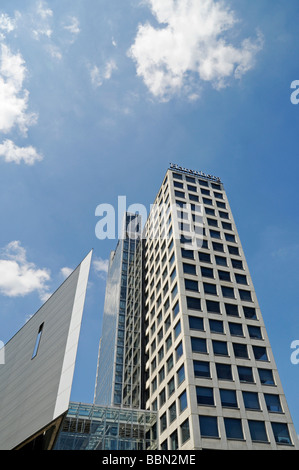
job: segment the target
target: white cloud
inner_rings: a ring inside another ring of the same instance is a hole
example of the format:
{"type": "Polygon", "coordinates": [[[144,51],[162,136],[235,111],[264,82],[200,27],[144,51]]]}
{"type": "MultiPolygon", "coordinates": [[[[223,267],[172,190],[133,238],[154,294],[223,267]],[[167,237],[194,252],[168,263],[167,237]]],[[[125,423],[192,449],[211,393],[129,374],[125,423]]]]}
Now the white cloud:
{"type": "Polygon", "coordinates": [[[71,17],[70,20],[70,24],[65,26],[64,25],[64,29],[68,31],[74,35],[76,35],[80,33],[79,22],[78,18],[74,17],[71,17]]]}
{"type": "Polygon", "coordinates": [[[195,97],[198,92],[199,82],[211,82],[216,89],[226,86],[230,78],[239,78],[246,72],[253,67],[256,53],[261,47],[261,39],[259,35],[255,41],[248,39],[243,40],[239,48],[227,42],[225,36],[237,23],[234,13],[227,6],[225,1],[205,0],[144,0],[161,26],[156,28],[147,23],[139,26],[134,43],[127,54],[136,62],[137,75],[143,78],[146,85],[154,96],[163,99],[168,99],[175,93],[182,91],[195,97]]]}
{"type": "Polygon", "coordinates": [[[60,50],[57,46],[53,44],[50,44],[46,46],[46,49],[52,58],[60,60],[62,59],[62,54],[60,50]]]}
{"type": "Polygon", "coordinates": [[[25,77],[26,71],[25,63],[22,57],[19,53],[15,54],[12,53],[7,45],[1,43],[0,54],[0,132],[7,133],[17,126],[22,133],[26,135],[29,126],[35,124],[37,118],[36,114],[30,113],[32,114],[27,113],[29,92],[25,89],[23,89],[23,82],[25,77]]]}
{"type": "Polygon", "coordinates": [[[1,13],[0,16],[0,40],[3,40],[5,37],[5,33],[9,33],[15,29],[15,23],[7,14],[1,13]]]}
{"type": "Polygon", "coordinates": [[[73,271],[73,269],[68,267],[63,267],[62,269],[61,267],[61,272],[62,276],[66,279],[73,271]]]}
{"type": "Polygon", "coordinates": [[[32,30],[33,38],[39,41],[42,36],[48,37],[46,38],[51,38],[53,31],[50,25],[50,20],[53,16],[53,11],[50,9],[45,1],[40,0],[36,4],[35,10],[34,14],[32,18],[33,24],[36,26],[32,30]]]}
{"type": "Polygon", "coordinates": [[[96,258],[93,262],[93,266],[95,271],[99,276],[100,278],[105,279],[107,274],[109,265],[109,261],[108,259],[104,260],[100,258],[96,258]]]}
{"type": "Polygon", "coordinates": [[[53,16],[53,12],[48,6],[46,2],[42,0],[39,0],[36,4],[36,12],[42,19],[46,19],[53,16]]]}
{"type": "Polygon", "coordinates": [[[19,241],[12,241],[1,251],[0,268],[0,290],[1,294],[10,297],[24,296],[37,291],[42,301],[44,301],[49,296],[47,283],[50,279],[50,274],[48,270],[37,268],[35,264],[27,261],[26,250],[21,245],[19,241]]]}
{"type": "Polygon", "coordinates": [[[0,146],[0,157],[4,157],[5,162],[13,162],[19,165],[22,161],[28,165],[33,165],[37,161],[42,160],[42,155],[38,154],[35,148],[31,146],[23,147],[19,147],[15,145],[13,141],[6,139],[0,146]]]}
{"type": "Polygon", "coordinates": [[[101,71],[96,65],[91,68],[90,73],[91,81],[93,85],[93,86],[98,87],[102,86],[105,80],[109,80],[111,77],[114,70],[117,70],[117,66],[115,60],[111,59],[106,62],[105,67],[101,71]]]}

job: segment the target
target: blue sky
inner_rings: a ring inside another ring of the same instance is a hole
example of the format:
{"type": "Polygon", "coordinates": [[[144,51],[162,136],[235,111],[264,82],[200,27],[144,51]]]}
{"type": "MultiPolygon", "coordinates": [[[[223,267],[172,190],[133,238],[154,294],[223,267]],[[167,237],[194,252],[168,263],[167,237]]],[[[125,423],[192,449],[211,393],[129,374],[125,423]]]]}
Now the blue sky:
{"type": "Polygon", "coordinates": [[[277,1],[222,0],[221,4],[211,0],[117,0],[113,2],[106,0],[1,0],[0,10],[0,340],[7,342],[90,250],[94,248],[94,261],[91,270],[72,399],[85,402],[92,402],[104,298],[107,261],[115,240],[98,240],[95,235],[95,208],[102,203],[117,205],[118,196],[126,195],[128,205],[138,203],[150,207],[170,162],[220,176],[224,183],[238,228],[295,426],[299,433],[299,417],[297,401],[299,384],[299,365],[291,363],[291,343],[299,338],[298,301],[298,158],[299,106],[291,103],[291,83],[299,78],[298,26],[299,5],[297,0],[277,1]]]}

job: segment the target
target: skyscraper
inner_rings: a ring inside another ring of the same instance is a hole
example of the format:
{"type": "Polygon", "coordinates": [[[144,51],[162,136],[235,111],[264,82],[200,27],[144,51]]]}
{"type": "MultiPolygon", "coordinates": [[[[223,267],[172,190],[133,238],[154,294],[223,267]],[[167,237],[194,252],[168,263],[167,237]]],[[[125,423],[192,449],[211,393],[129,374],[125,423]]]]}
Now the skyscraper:
{"type": "MultiPolygon", "coordinates": [[[[220,178],[172,165],[167,172],[145,225],[143,236],[134,252],[131,265],[127,273],[127,296],[122,314],[123,335],[121,335],[123,356],[122,383],[118,404],[123,407],[145,408],[157,413],[157,426],[153,431],[157,436],[159,449],[299,449],[298,442],[246,260],[224,187],[220,178]]],[[[101,354],[106,331],[103,325],[101,354]]],[[[111,271],[107,283],[107,295],[109,290],[111,271]]]]}
{"type": "Polygon", "coordinates": [[[123,388],[124,358],[125,322],[127,299],[128,269],[130,264],[134,259],[134,254],[138,237],[135,237],[135,233],[139,232],[138,224],[140,220],[140,216],[133,214],[125,213],[123,223],[122,235],[118,242],[116,249],[111,253],[109,263],[103,319],[103,334],[100,343],[97,371],[96,385],[94,399],[95,404],[107,406],[120,405],[122,401],[123,388]],[[130,230],[134,230],[134,234],[130,230]]]}

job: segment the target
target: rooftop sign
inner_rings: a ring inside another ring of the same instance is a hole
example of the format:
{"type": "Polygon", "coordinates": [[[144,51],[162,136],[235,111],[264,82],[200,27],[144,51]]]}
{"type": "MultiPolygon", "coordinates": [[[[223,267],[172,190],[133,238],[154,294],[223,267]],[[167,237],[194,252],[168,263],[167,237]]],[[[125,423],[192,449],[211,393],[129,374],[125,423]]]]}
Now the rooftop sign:
{"type": "Polygon", "coordinates": [[[185,168],[173,163],[170,163],[170,169],[180,171],[184,173],[190,174],[190,175],[202,177],[210,180],[216,182],[221,183],[221,179],[220,178],[209,174],[205,174],[205,173],[201,171],[193,170],[185,168]]]}

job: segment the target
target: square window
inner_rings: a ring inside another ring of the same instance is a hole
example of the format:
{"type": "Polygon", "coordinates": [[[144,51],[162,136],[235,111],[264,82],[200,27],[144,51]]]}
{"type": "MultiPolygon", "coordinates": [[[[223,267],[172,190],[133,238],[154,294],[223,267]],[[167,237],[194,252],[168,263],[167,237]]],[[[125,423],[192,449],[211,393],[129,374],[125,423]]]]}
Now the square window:
{"type": "Polygon", "coordinates": [[[204,329],[203,318],[192,316],[190,316],[188,317],[189,321],[189,327],[190,329],[194,329],[202,331],[204,331],[204,329]]]}
{"type": "Polygon", "coordinates": [[[201,193],[201,194],[206,195],[210,195],[210,190],[200,188],[202,189],[200,189],[201,193]]]}
{"type": "Polygon", "coordinates": [[[236,395],[236,390],[220,389],[220,393],[221,403],[223,407],[236,408],[238,408],[237,398],[236,395]]]}
{"type": "Polygon", "coordinates": [[[206,300],[207,311],[213,313],[221,313],[220,310],[220,306],[219,302],[216,301],[206,300]]]}
{"type": "Polygon", "coordinates": [[[207,205],[213,205],[213,203],[211,199],[203,197],[203,203],[207,205]]]}
{"type": "Polygon", "coordinates": [[[200,405],[209,405],[213,406],[214,405],[214,401],[213,388],[209,387],[201,387],[197,386],[196,388],[197,404],[200,405]]]}
{"type": "Polygon", "coordinates": [[[235,278],[237,283],[245,285],[248,285],[247,279],[246,275],[239,274],[235,273],[235,278]]]}
{"type": "Polygon", "coordinates": [[[261,384],[266,385],[275,385],[274,379],[273,376],[273,371],[270,369],[258,369],[259,376],[260,378],[261,384]]]}
{"type": "Polygon", "coordinates": [[[208,221],[208,225],[216,227],[218,227],[218,223],[217,219],[213,219],[209,218],[206,220],[208,221]]]}
{"type": "Polygon", "coordinates": [[[268,361],[268,359],[266,347],[258,346],[252,346],[253,351],[255,359],[259,361],[268,361]]]}
{"type": "Polygon", "coordinates": [[[202,277],[214,278],[213,270],[212,268],[204,267],[206,266],[201,266],[201,273],[202,277]]]}
{"type": "Polygon", "coordinates": [[[280,401],[279,395],[271,394],[264,394],[264,396],[267,408],[268,411],[273,412],[281,413],[283,412],[280,401]]]}
{"type": "Polygon", "coordinates": [[[203,437],[219,437],[218,426],[217,421],[217,417],[207,416],[199,416],[200,430],[202,438],[203,437]]]}
{"type": "Polygon", "coordinates": [[[210,230],[210,235],[212,238],[221,239],[221,235],[219,231],[214,230],[210,230]]]}
{"type": "Polygon", "coordinates": [[[169,420],[170,424],[173,420],[175,420],[177,415],[176,412],[176,402],[174,402],[169,408],[169,420]]]}
{"type": "Polygon", "coordinates": [[[211,263],[210,254],[201,252],[198,253],[199,259],[199,261],[207,263],[211,263]]]}
{"type": "Polygon", "coordinates": [[[183,269],[184,273],[189,274],[196,275],[196,266],[192,264],[187,263],[183,263],[183,269]]]}
{"type": "Polygon", "coordinates": [[[218,270],[218,275],[220,280],[230,282],[231,280],[230,276],[230,272],[226,271],[218,270]]]}
{"type": "Polygon", "coordinates": [[[223,211],[219,211],[219,215],[220,217],[225,219],[229,219],[229,217],[228,213],[227,213],[223,211]]]}
{"type": "Polygon", "coordinates": [[[248,423],[251,437],[252,441],[261,442],[268,442],[268,439],[266,431],[265,424],[263,421],[249,420],[248,419],[248,423]]]}
{"type": "Polygon", "coordinates": [[[241,366],[237,366],[239,378],[240,382],[253,383],[254,383],[252,368],[251,367],[241,366]]]}
{"type": "Polygon", "coordinates": [[[241,300],[246,301],[252,302],[251,292],[246,290],[243,290],[239,289],[239,293],[240,297],[241,300]]]}
{"type": "Polygon", "coordinates": [[[216,363],[216,367],[217,375],[218,379],[226,380],[230,380],[234,379],[232,377],[231,365],[229,364],[224,364],[216,363]]]}
{"type": "Polygon", "coordinates": [[[234,289],[230,287],[225,286],[221,286],[222,293],[223,297],[228,298],[235,298],[234,291],[234,289]]]}
{"type": "Polygon", "coordinates": [[[202,361],[198,361],[194,360],[193,363],[194,373],[195,377],[199,377],[210,378],[210,366],[209,362],[202,361]]]}
{"type": "Polygon", "coordinates": [[[244,391],[242,392],[243,396],[244,405],[246,409],[255,410],[260,410],[260,405],[258,395],[258,393],[254,392],[244,391]]]}
{"type": "Polygon", "coordinates": [[[234,243],[236,242],[235,235],[231,234],[225,233],[225,237],[226,241],[230,242],[234,242],[234,243]]]}
{"type": "Polygon", "coordinates": [[[215,258],[216,264],[222,266],[227,266],[227,261],[225,257],[219,256],[216,255],[215,258]]]}
{"type": "Polygon", "coordinates": [[[291,445],[292,444],[289,433],[287,424],[283,423],[273,422],[271,423],[275,441],[279,444],[287,444],[291,445]]]}
{"type": "Polygon", "coordinates": [[[204,291],[206,294],[217,295],[217,290],[216,285],[207,283],[203,283],[204,291]]]}
{"type": "Polygon", "coordinates": [[[242,358],[247,359],[249,358],[248,353],[247,346],[246,344],[238,343],[233,343],[233,347],[234,353],[236,358],[242,358]]]}
{"type": "Polygon", "coordinates": [[[187,308],[193,310],[201,310],[201,299],[187,296],[187,308]]]}
{"type": "Polygon", "coordinates": [[[184,365],[182,365],[177,372],[177,377],[178,385],[179,385],[184,381],[185,377],[185,372],[184,365]]]}
{"type": "Polygon", "coordinates": [[[176,197],[185,198],[185,193],[181,191],[175,190],[174,193],[175,191],[175,195],[176,197]]]}
{"type": "Polygon", "coordinates": [[[214,333],[224,333],[223,322],[219,320],[213,320],[209,319],[210,331],[214,333]]]}
{"type": "Polygon", "coordinates": [[[185,289],[188,290],[194,291],[198,292],[198,282],[194,280],[186,279],[185,280],[185,289]]]}
{"type": "Polygon", "coordinates": [[[255,308],[251,307],[242,306],[245,318],[252,319],[257,319],[256,312],[255,308]]]}
{"type": "Polygon", "coordinates": [[[213,249],[216,251],[223,252],[224,252],[224,249],[223,244],[216,242],[212,242],[213,249]]]}
{"type": "Polygon", "coordinates": [[[166,412],[161,416],[160,421],[160,432],[162,433],[167,427],[167,423],[166,412]]]}
{"type": "Polygon", "coordinates": [[[220,341],[212,340],[213,351],[215,355],[219,355],[228,356],[228,352],[227,343],[223,341],[220,341]]]}
{"type": "Polygon", "coordinates": [[[225,304],[225,306],[226,314],[230,316],[234,316],[239,317],[238,306],[234,304],[225,304]]]}
{"type": "Polygon", "coordinates": [[[240,256],[239,249],[239,248],[234,246],[228,245],[228,249],[229,253],[235,255],[240,256]]]}
{"type": "Polygon", "coordinates": [[[244,336],[243,332],[243,328],[242,324],[229,322],[229,326],[230,334],[234,336],[244,336]]]}
{"type": "Polygon", "coordinates": [[[181,254],[183,258],[194,259],[194,254],[193,250],[187,250],[182,248],[181,250],[181,254]]]}
{"type": "Polygon", "coordinates": [[[225,429],[226,431],[226,435],[228,439],[240,439],[240,440],[244,439],[242,427],[241,419],[233,418],[224,418],[225,429]]]}
{"type": "Polygon", "coordinates": [[[250,338],[255,339],[263,339],[262,337],[261,328],[257,326],[248,325],[248,330],[250,338]]]}
{"type": "Polygon", "coordinates": [[[187,407],[187,395],[185,390],[179,397],[179,407],[181,413],[184,409],[188,408],[187,407]]]}
{"type": "Polygon", "coordinates": [[[191,348],[193,352],[198,353],[207,353],[207,350],[206,339],[204,338],[191,337],[191,348]]]}
{"type": "Polygon", "coordinates": [[[243,269],[243,264],[241,260],[233,259],[231,259],[232,264],[233,268],[238,269],[242,269],[243,271],[244,267],[243,269]]]}
{"type": "Polygon", "coordinates": [[[178,361],[183,354],[183,349],[182,342],[180,342],[175,351],[176,351],[176,361],[178,361]]]}

